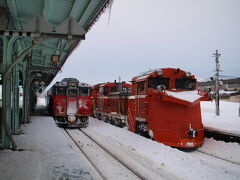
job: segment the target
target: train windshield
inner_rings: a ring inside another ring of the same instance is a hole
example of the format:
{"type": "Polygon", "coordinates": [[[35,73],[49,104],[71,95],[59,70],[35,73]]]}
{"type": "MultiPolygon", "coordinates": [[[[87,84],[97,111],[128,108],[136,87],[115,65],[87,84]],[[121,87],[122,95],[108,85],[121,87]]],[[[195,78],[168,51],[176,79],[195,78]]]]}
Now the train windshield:
{"type": "Polygon", "coordinates": [[[78,95],[78,89],[68,89],[68,96],[71,97],[77,97],[78,95]]]}
{"type": "Polygon", "coordinates": [[[147,83],[144,81],[140,81],[142,82],[138,82],[138,91],[145,91],[146,87],[145,84],[147,83]]]}
{"type": "Polygon", "coordinates": [[[122,87],[122,91],[132,91],[132,88],[130,87],[122,87]]]}
{"type": "Polygon", "coordinates": [[[66,88],[62,87],[58,87],[60,88],[56,88],[56,95],[62,96],[66,95],[66,88]]]}
{"type": "Polygon", "coordinates": [[[148,80],[148,88],[157,89],[157,88],[159,85],[163,85],[167,88],[165,89],[169,89],[169,78],[154,77],[150,77],[148,80]]]}
{"type": "Polygon", "coordinates": [[[89,96],[90,94],[90,88],[88,87],[80,87],[79,90],[79,96],[89,96]]]}
{"type": "Polygon", "coordinates": [[[111,87],[110,88],[110,92],[117,92],[117,87],[115,86],[111,87]]]}
{"type": "Polygon", "coordinates": [[[180,78],[179,78],[175,80],[175,85],[176,89],[187,90],[191,90],[195,89],[196,79],[180,78]]]}

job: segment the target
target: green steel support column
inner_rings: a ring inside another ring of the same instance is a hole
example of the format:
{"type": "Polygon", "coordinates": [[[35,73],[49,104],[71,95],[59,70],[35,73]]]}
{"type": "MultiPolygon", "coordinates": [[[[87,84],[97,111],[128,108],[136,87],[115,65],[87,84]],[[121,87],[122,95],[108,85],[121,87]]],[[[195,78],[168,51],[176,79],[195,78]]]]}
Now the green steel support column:
{"type": "Polygon", "coordinates": [[[27,118],[28,124],[30,122],[31,110],[31,92],[30,88],[31,88],[29,84],[31,83],[29,81],[28,84],[28,94],[27,95],[28,99],[28,103],[27,116],[28,120],[27,118]]]}
{"type": "Polygon", "coordinates": [[[33,104],[34,94],[32,88],[32,86],[30,86],[30,90],[29,95],[30,93],[29,100],[30,103],[29,104],[30,106],[29,111],[30,109],[29,113],[30,117],[33,111],[34,105],[33,104]]]}
{"type": "Polygon", "coordinates": [[[29,91],[28,96],[29,103],[28,114],[28,119],[29,117],[28,121],[28,123],[30,118],[33,108],[32,110],[33,106],[32,107],[33,103],[33,100],[32,102],[33,98],[32,83],[32,79],[33,81],[32,77],[29,82],[28,87],[29,90],[28,93],[29,91]]]}
{"type": "MultiPolygon", "coordinates": [[[[23,112],[23,122],[26,123],[27,123],[29,119],[28,118],[28,109],[29,111],[27,104],[29,103],[28,101],[29,97],[28,99],[29,94],[28,89],[32,80],[32,78],[28,78],[28,72],[25,72],[25,75],[23,76],[24,80],[23,93],[24,91],[23,105],[24,103],[23,109],[24,107],[23,112]]],[[[20,58],[19,60],[20,57],[23,58],[34,48],[38,46],[40,44],[46,40],[50,39],[52,38],[48,38],[44,37],[44,38],[35,43],[31,46],[26,48],[26,49],[22,50],[24,51],[20,53],[21,55],[16,59],[12,65],[13,65],[21,60],[20,58]]],[[[27,63],[26,70],[27,71],[28,69],[28,65],[27,63]]]]}
{"type": "MultiPolygon", "coordinates": [[[[11,122],[8,122],[10,117],[8,117],[8,111],[11,112],[8,108],[8,101],[10,102],[10,109],[11,107],[11,92],[10,95],[10,100],[8,100],[7,94],[8,94],[7,91],[8,78],[10,75],[14,66],[20,62],[28,53],[32,51],[32,49],[47,39],[45,38],[44,38],[36,43],[35,43],[31,46],[24,49],[19,53],[20,55],[12,62],[7,67],[4,63],[4,70],[2,82],[3,86],[3,94],[2,92],[3,98],[3,113],[2,120],[8,137],[11,142],[13,149],[16,150],[17,148],[17,147],[12,136],[11,131],[9,127],[9,123],[11,122]]],[[[8,55],[10,58],[10,56],[12,57],[10,52],[12,51],[12,46],[11,46],[14,42],[15,41],[13,37],[11,40],[11,44],[8,41],[8,47],[10,47],[11,48],[7,48],[7,59],[5,55],[4,61],[8,60],[8,55]]],[[[10,148],[10,142],[8,146],[2,143],[4,147],[8,148],[9,146],[10,148]]],[[[10,114],[11,116],[11,113],[10,114]]]]}
{"type": "Polygon", "coordinates": [[[12,131],[13,134],[19,134],[19,118],[20,120],[19,115],[19,64],[18,64],[14,67],[13,72],[13,101],[12,99],[13,103],[13,110],[12,117],[13,121],[11,122],[13,122],[12,131]]]}
{"type": "Polygon", "coordinates": [[[30,85],[32,81],[32,78],[27,77],[29,76],[28,70],[29,68],[28,69],[28,64],[27,64],[24,81],[24,85],[23,90],[24,94],[23,99],[23,117],[24,123],[29,123],[29,117],[30,101],[30,85]]]}
{"type": "MultiPolygon", "coordinates": [[[[12,91],[12,83],[11,74],[8,75],[6,75],[6,82],[4,86],[4,83],[2,89],[3,87],[4,91],[3,96],[5,97],[4,100],[5,101],[4,103],[5,107],[3,107],[3,112],[4,110],[3,117],[4,119],[2,120],[6,119],[6,122],[8,124],[5,127],[6,130],[6,127],[7,126],[11,129],[10,133],[14,132],[13,131],[13,125],[14,127],[15,123],[14,121],[12,125],[12,115],[11,117],[12,109],[11,99],[12,91]]],[[[11,64],[12,63],[13,45],[14,43],[17,39],[17,37],[14,37],[9,40],[11,41],[8,41],[7,37],[3,37],[4,39],[4,50],[5,52],[3,60],[3,72],[5,76],[7,70],[11,64]],[[8,43],[5,43],[6,42],[8,43]]],[[[4,140],[3,141],[3,146],[6,148],[10,148],[10,143],[8,137],[4,140]]],[[[5,133],[6,135],[6,132],[5,133]]]]}
{"type": "MultiPolygon", "coordinates": [[[[3,118],[7,118],[6,115],[6,113],[4,113],[4,109],[6,109],[6,107],[3,107],[2,116],[2,121],[1,119],[2,123],[1,121],[2,125],[2,143],[3,147],[8,148],[10,148],[10,141],[7,135],[6,136],[7,131],[4,124],[3,119],[3,118]]],[[[9,41],[7,37],[3,37],[3,71],[6,71],[7,67],[6,62],[7,64],[7,49],[9,41]]],[[[1,87],[4,88],[6,87],[1,87]]]]}
{"type": "MultiPolygon", "coordinates": [[[[28,80],[27,76],[27,72],[26,71],[25,73],[23,88],[23,123],[27,123],[27,118],[28,120],[27,116],[28,102],[28,96],[27,98],[28,90],[27,85],[28,81],[27,78],[28,80]]],[[[27,71],[28,68],[26,68],[26,70],[27,71]]]]}
{"type": "Polygon", "coordinates": [[[31,78],[26,78],[26,81],[24,89],[25,89],[24,94],[25,92],[24,102],[25,106],[24,113],[25,123],[29,123],[30,109],[31,106],[29,105],[31,104],[30,101],[30,86],[33,79],[31,78]]]}
{"type": "MultiPolygon", "coordinates": [[[[14,92],[15,85],[12,83],[14,83],[13,79],[15,78],[14,75],[12,80],[11,75],[10,73],[8,76],[7,74],[6,89],[5,93],[6,101],[6,111],[5,111],[7,119],[9,123],[9,127],[11,128],[11,133],[14,133],[14,131],[16,123],[14,118],[13,120],[12,113],[16,113],[12,111],[15,105],[16,101],[15,101],[11,101],[12,97],[14,99],[12,96],[12,92],[14,92]]],[[[7,63],[6,70],[10,66],[13,60],[13,52],[14,44],[18,38],[19,37],[12,37],[9,42],[8,44],[7,53],[7,63]]]]}
{"type": "Polygon", "coordinates": [[[23,64],[22,70],[23,84],[23,96],[22,111],[22,117],[21,122],[22,124],[26,123],[25,114],[26,105],[25,101],[26,95],[26,86],[25,88],[26,84],[27,74],[27,68],[28,70],[27,66],[27,62],[25,61],[23,64]]]}

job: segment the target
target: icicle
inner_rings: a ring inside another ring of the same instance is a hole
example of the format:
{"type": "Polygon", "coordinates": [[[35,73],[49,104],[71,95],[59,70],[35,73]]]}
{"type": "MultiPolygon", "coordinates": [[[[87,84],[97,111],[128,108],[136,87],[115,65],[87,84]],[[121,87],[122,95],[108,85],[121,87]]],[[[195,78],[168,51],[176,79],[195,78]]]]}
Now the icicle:
{"type": "Polygon", "coordinates": [[[108,27],[110,23],[111,12],[112,6],[112,5],[114,1],[115,0],[109,0],[109,10],[108,23],[108,27]]]}

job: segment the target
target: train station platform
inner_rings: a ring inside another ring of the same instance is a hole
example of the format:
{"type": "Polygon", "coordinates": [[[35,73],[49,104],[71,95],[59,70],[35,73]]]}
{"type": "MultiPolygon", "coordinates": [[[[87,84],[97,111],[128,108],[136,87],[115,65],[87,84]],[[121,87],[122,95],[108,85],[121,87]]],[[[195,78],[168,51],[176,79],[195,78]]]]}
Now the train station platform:
{"type": "Polygon", "coordinates": [[[31,117],[29,124],[25,124],[21,126],[21,134],[17,136],[14,136],[14,138],[18,147],[18,151],[6,150],[0,150],[0,180],[17,180],[44,179],[59,179],[57,180],[64,179],[96,179],[90,165],[88,163],[81,154],[75,149],[59,127],[55,123],[52,117],[39,113],[42,110],[38,110],[37,115],[31,117]]]}

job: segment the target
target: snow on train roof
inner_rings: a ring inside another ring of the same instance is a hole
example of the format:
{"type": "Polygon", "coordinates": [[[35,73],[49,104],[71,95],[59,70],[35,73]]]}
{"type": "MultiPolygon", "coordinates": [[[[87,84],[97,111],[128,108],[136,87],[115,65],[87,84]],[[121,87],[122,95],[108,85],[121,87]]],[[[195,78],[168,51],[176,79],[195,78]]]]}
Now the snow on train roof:
{"type": "Polygon", "coordinates": [[[108,83],[104,83],[99,86],[102,87],[108,83]]]}
{"type": "Polygon", "coordinates": [[[142,80],[146,79],[149,75],[148,73],[148,75],[140,76],[135,79],[137,80],[142,80]]]}
{"type": "Polygon", "coordinates": [[[151,70],[141,73],[137,76],[136,75],[136,80],[141,80],[145,79],[151,74],[156,71],[161,70],[161,68],[159,69],[155,69],[151,70]]]}
{"type": "Polygon", "coordinates": [[[193,91],[183,91],[179,92],[165,91],[168,95],[176,98],[179,99],[186,101],[194,103],[192,102],[194,102],[200,98],[203,97],[199,95],[197,90],[193,91]]]}
{"type": "MultiPolygon", "coordinates": [[[[162,71],[165,69],[173,69],[174,71],[174,69],[183,71],[185,70],[182,70],[178,68],[157,68],[159,69],[155,69],[151,70],[151,69],[148,71],[141,73],[133,78],[137,81],[145,80],[149,75],[150,75],[155,72],[162,71]]],[[[184,71],[187,73],[189,73],[191,76],[191,73],[184,71]]]]}

